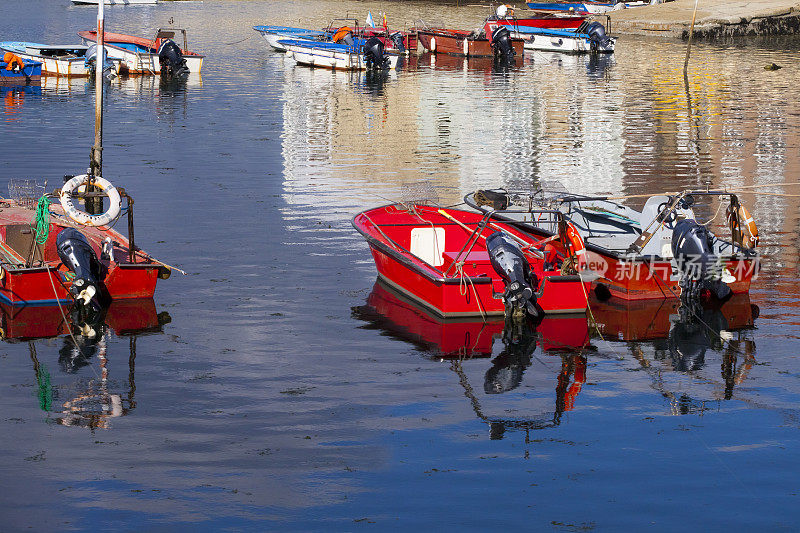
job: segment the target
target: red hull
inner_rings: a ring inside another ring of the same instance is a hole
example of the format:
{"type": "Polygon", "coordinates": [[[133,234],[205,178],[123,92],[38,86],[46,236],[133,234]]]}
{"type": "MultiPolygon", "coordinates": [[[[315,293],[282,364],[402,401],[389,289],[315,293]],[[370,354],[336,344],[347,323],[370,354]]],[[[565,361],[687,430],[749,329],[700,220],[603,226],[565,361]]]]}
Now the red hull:
{"type": "MultiPolygon", "coordinates": [[[[435,207],[415,206],[415,215],[393,205],[370,210],[356,216],[353,221],[354,226],[368,241],[379,275],[388,285],[443,317],[461,317],[487,315],[503,315],[505,311],[503,300],[493,295],[504,291],[504,284],[491,266],[485,246],[479,238],[468,255],[458,256],[470,235],[463,227],[439,213],[435,207]],[[441,265],[433,266],[411,253],[413,236],[412,231],[429,230],[441,231],[441,265]],[[456,258],[463,262],[460,274],[456,263],[456,258]]],[[[586,310],[589,284],[581,282],[577,276],[561,276],[557,271],[544,271],[542,262],[530,258],[531,268],[540,281],[537,292],[537,303],[545,313],[582,313],[586,310]]],[[[482,218],[478,213],[451,209],[443,210],[467,227],[474,229],[482,218]]],[[[487,235],[499,229],[531,244],[536,241],[510,226],[495,223],[494,228],[486,230],[487,235]]]]}
{"type": "MultiPolygon", "coordinates": [[[[60,206],[51,205],[51,212],[60,216],[51,218],[48,240],[41,246],[44,262],[35,261],[31,267],[25,267],[31,246],[30,222],[34,217],[34,210],[11,205],[0,212],[0,256],[4,262],[0,270],[0,301],[12,305],[49,305],[72,302],[69,292],[72,282],[72,275],[61,262],[56,251],[56,237],[63,229],[73,225],[66,221],[60,206]]],[[[138,253],[134,262],[130,262],[127,238],[113,229],[103,230],[92,227],[79,227],[93,248],[96,256],[100,258],[103,240],[109,237],[114,243],[114,261],[104,260],[108,273],[100,286],[112,300],[144,298],[152,298],[158,277],[163,268],[153,261],[143,252],[138,253]]]]}
{"type": "MultiPolygon", "coordinates": [[[[494,53],[489,39],[469,38],[471,32],[463,30],[439,29],[417,30],[418,40],[426,50],[436,53],[443,53],[473,57],[492,57],[494,53]]],[[[524,41],[520,39],[512,39],[512,45],[516,55],[522,56],[524,49],[524,41]]]]}
{"type": "MultiPolygon", "coordinates": [[[[456,320],[441,320],[380,282],[376,283],[367,301],[368,306],[385,319],[380,322],[381,329],[388,331],[403,339],[420,345],[437,357],[449,358],[492,357],[494,340],[502,335],[505,322],[501,319],[484,321],[479,318],[456,320]]],[[[537,344],[545,351],[575,350],[589,344],[588,324],[584,315],[570,315],[557,317],[546,317],[535,327],[540,339],[537,344]]],[[[362,319],[368,320],[372,317],[362,316],[362,319]]]]}

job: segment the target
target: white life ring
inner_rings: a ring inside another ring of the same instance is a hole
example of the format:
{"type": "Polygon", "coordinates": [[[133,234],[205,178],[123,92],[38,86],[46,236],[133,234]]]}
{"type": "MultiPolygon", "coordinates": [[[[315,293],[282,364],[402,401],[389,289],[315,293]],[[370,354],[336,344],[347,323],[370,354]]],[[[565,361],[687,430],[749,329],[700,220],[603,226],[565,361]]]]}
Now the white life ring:
{"type": "Polygon", "coordinates": [[[71,196],[72,192],[77,189],[88,181],[88,175],[81,175],[74,177],[65,183],[61,189],[60,194],[60,202],[65,212],[71,219],[80,224],[88,226],[105,226],[110,224],[113,220],[117,218],[121,210],[121,199],[118,191],[111,183],[103,178],[99,177],[94,177],[94,185],[100,188],[107,194],[110,206],[107,211],[98,215],[91,215],[83,211],[80,211],[73,205],[71,196]]]}

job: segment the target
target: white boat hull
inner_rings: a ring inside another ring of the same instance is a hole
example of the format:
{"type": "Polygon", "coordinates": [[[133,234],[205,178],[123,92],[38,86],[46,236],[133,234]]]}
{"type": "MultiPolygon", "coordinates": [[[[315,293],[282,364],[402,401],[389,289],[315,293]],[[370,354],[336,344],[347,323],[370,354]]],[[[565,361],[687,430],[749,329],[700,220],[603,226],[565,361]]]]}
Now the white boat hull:
{"type": "Polygon", "coordinates": [[[530,50],[549,51],[553,51],[578,54],[595,52],[600,53],[613,53],[615,45],[615,40],[611,38],[609,45],[604,47],[597,44],[593,50],[591,41],[587,38],[583,37],[570,37],[550,35],[513,34],[520,38],[524,39],[524,48],[530,50]]]}
{"type": "MultiPolygon", "coordinates": [[[[362,54],[311,46],[285,45],[286,51],[286,57],[294,60],[297,64],[341,70],[366,70],[367,66],[362,54]]],[[[386,55],[389,59],[389,70],[395,70],[399,59],[399,55],[386,55]]]]}

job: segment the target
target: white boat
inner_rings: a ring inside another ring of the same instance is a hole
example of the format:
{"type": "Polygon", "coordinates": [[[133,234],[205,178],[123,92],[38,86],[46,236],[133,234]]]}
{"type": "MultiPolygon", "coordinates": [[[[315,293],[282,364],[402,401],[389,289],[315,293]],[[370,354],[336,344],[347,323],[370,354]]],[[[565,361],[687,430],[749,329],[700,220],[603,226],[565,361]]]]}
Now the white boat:
{"type": "MultiPolygon", "coordinates": [[[[154,5],[158,3],[158,0],[104,0],[104,5],[154,5]]],[[[99,0],[72,0],[73,5],[99,5],[99,0]]]]}
{"type": "MultiPolygon", "coordinates": [[[[72,77],[85,77],[92,75],[93,67],[87,60],[87,52],[90,46],[82,45],[47,45],[29,42],[21,42],[5,41],[0,43],[0,49],[13,53],[24,59],[41,62],[43,74],[72,77]]],[[[107,60],[107,68],[118,74],[121,62],[117,60],[107,60]]]]}
{"type": "Polygon", "coordinates": [[[299,28],[280,26],[254,26],[253,29],[260,33],[270,47],[274,50],[285,53],[286,49],[279,41],[290,39],[304,41],[319,41],[326,40],[329,34],[323,31],[299,28]]]}
{"type": "Polygon", "coordinates": [[[294,60],[297,64],[341,70],[367,70],[374,69],[391,70],[396,69],[400,56],[397,54],[384,52],[382,42],[379,49],[360,44],[350,45],[328,42],[316,42],[296,40],[280,40],[281,44],[286,48],[286,57],[294,60]]]}
{"type": "Polygon", "coordinates": [[[569,53],[610,53],[614,51],[616,39],[606,34],[605,29],[600,22],[593,22],[573,30],[565,30],[538,28],[529,29],[527,33],[512,33],[512,36],[524,39],[524,48],[530,50],[553,51],[569,53]]]}
{"type": "MultiPolygon", "coordinates": [[[[154,39],[147,39],[128,35],[109,32],[104,32],[104,44],[109,58],[122,60],[121,69],[123,73],[138,74],[159,74],[161,70],[158,51],[160,46],[167,40],[173,40],[177,33],[181,33],[183,38],[183,46],[180,51],[189,73],[201,73],[204,56],[187,50],[186,30],[170,28],[166,29],[157,29],[154,39]]],[[[82,31],[77,33],[82,39],[87,44],[96,42],[97,35],[96,31],[82,31]]]]}

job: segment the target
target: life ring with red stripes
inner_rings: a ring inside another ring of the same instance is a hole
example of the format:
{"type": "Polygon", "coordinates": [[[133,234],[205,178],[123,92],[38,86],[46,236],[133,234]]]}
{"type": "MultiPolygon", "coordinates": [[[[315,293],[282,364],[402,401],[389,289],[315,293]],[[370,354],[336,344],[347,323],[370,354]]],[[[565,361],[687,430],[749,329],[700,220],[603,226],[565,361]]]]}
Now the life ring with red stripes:
{"type": "Polygon", "coordinates": [[[733,206],[729,206],[727,213],[728,219],[732,234],[733,241],[744,248],[753,249],[757,246],[759,239],[758,230],[753,217],[743,205],[738,204],[734,211],[733,206]]]}
{"type": "Polygon", "coordinates": [[[577,229],[571,222],[567,222],[566,233],[568,242],[572,252],[571,256],[574,258],[576,268],[579,273],[586,269],[588,261],[587,260],[585,243],[577,229]]]}

